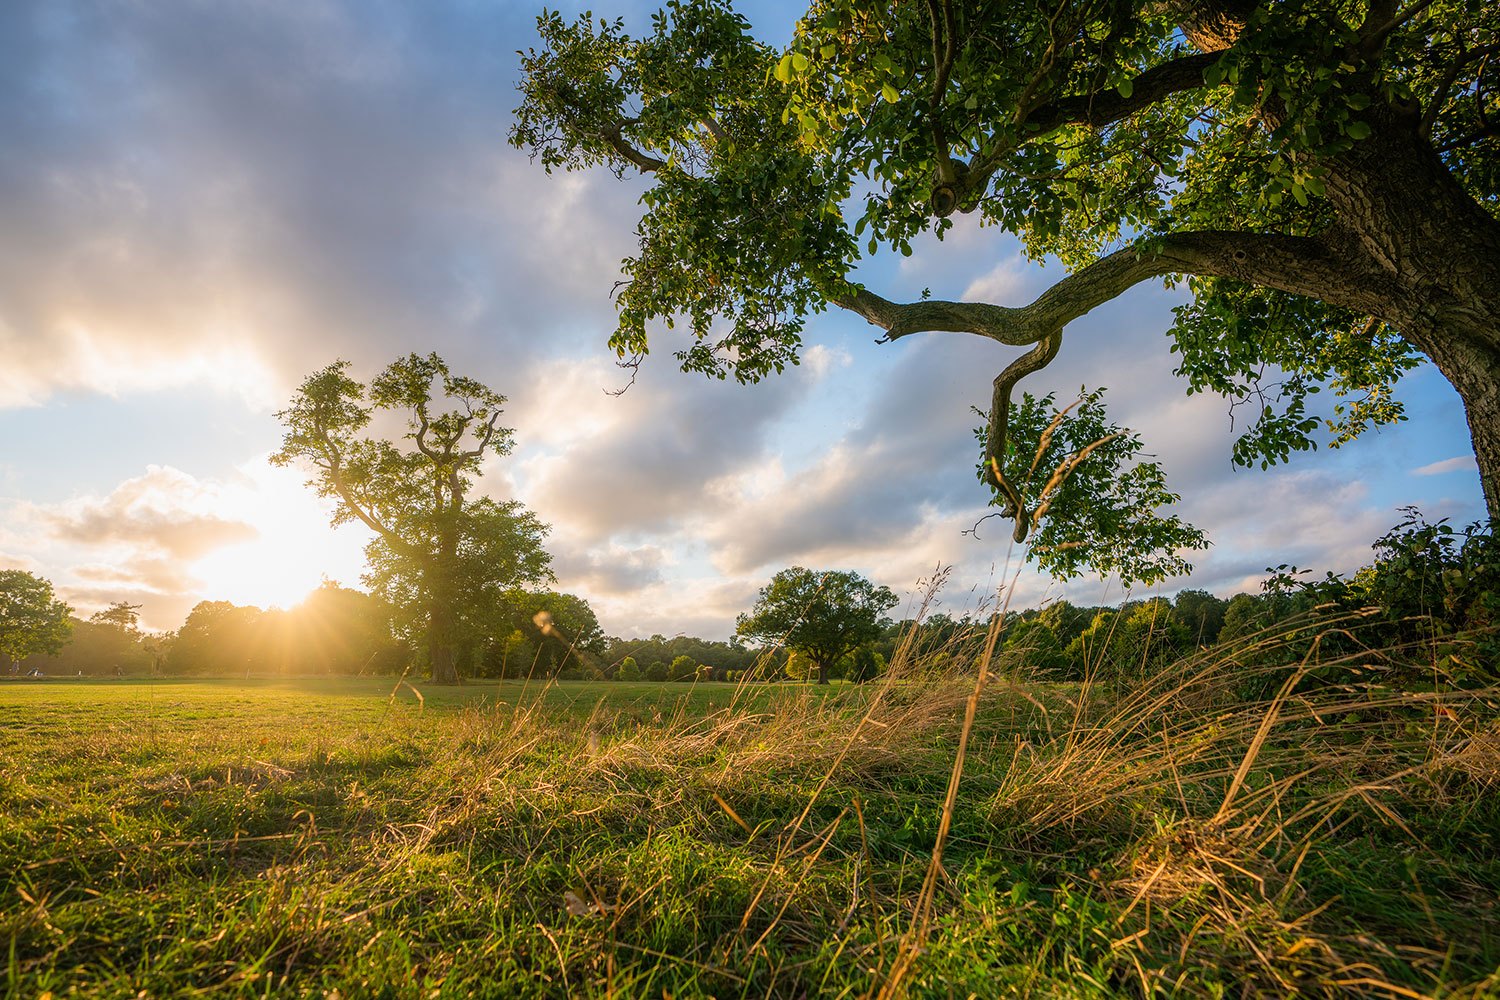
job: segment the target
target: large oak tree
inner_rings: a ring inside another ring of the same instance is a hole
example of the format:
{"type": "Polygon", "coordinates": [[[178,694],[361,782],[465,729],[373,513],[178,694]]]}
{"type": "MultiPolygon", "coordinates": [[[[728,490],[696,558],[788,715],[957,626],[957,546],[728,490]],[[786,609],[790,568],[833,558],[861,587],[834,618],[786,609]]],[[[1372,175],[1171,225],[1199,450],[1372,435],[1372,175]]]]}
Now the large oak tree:
{"type": "Polygon", "coordinates": [[[929,331],[959,331],[1027,350],[996,376],[986,427],[984,473],[1024,534],[1042,503],[1040,485],[1017,481],[1010,397],[1015,382],[1056,356],[1068,323],[1147,279],[1184,280],[1191,294],[1170,331],[1186,387],[1253,403],[1257,416],[1233,452],[1239,464],[1272,464],[1321,441],[1335,446],[1402,414],[1392,384],[1425,355],[1463,397],[1491,518],[1500,511],[1500,6],[1480,0],[1027,0],[1001,2],[816,0],[783,50],[755,41],[746,22],[721,0],[678,0],[656,15],[646,34],[631,38],[620,22],[541,16],[542,47],[524,54],[523,98],[511,138],[550,169],[599,167],[650,174],[636,254],[625,261],[613,347],[624,356],[644,354],[652,322],[687,323],[695,341],[678,355],[685,368],[752,381],[795,362],[806,315],[833,305],[860,314],[892,340],[929,331]],[[1031,257],[1059,257],[1070,273],[1029,304],[890,299],[850,278],[862,254],[889,247],[909,254],[919,233],[948,230],[958,212],[1016,233],[1031,257]],[[1327,388],[1337,405],[1309,409],[1309,396],[1327,388]]]}
{"type": "Polygon", "coordinates": [[[318,495],[335,501],[334,524],[358,521],[375,533],[365,551],[371,568],[367,580],[426,645],[435,682],[457,682],[454,648],[473,618],[482,617],[510,589],[551,579],[550,558],[540,545],[547,528],[519,502],[472,495],[473,483],[487,457],[508,454],[512,432],[499,424],[504,397],[474,379],[453,375],[438,355],[411,355],[391,364],[366,386],[347,376],[348,362],[337,362],[305,379],[288,409],[278,413],[287,430],[273,463],[306,462],[318,495]],[[406,423],[405,446],[365,433],[378,410],[397,415],[406,423]]]}

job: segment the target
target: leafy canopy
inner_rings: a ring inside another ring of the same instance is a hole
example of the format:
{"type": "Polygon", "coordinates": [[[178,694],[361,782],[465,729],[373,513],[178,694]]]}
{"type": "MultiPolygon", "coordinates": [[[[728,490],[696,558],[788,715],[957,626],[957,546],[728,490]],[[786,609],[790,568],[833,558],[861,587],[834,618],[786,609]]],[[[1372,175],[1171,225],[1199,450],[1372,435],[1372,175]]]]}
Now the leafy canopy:
{"type": "Polygon", "coordinates": [[[512,432],[498,423],[505,397],[474,379],[453,375],[438,355],[411,355],[393,362],[366,386],[348,376],[348,363],[340,360],[306,378],[288,409],[277,414],[287,429],[281,448],[272,458],[274,464],[307,463],[316,494],[334,501],[333,524],[359,521],[375,533],[365,550],[369,566],[365,581],[395,609],[398,629],[450,648],[466,626],[509,589],[550,579],[549,558],[541,544],[547,528],[519,502],[470,493],[486,459],[511,452],[512,432]],[[399,416],[407,429],[400,443],[366,433],[378,413],[399,416]]]}
{"type": "Polygon", "coordinates": [[[761,591],[752,611],[737,618],[736,635],[768,645],[779,645],[804,654],[819,666],[822,673],[860,645],[878,639],[887,622],[886,613],[898,600],[888,588],[876,585],[858,573],[843,571],[815,571],[798,566],[779,571],[761,591]]]}
{"type": "MultiPolygon", "coordinates": [[[[752,382],[796,362],[806,317],[832,304],[858,312],[896,338],[928,330],[963,330],[1040,352],[1016,377],[1049,362],[1066,323],[1146,278],[1186,279],[1192,300],[1178,309],[1171,336],[1188,392],[1219,392],[1247,411],[1233,457],[1239,465],[1272,465],[1323,441],[1335,447],[1376,425],[1404,419],[1391,385],[1419,360],[1411,343],[1382,319],[1379,296],[1359,280],[1331,295],[1345,275],[1330,264],[1357,183],[1346,179],[1350,163],[1379,173],[1380,155],[1368,153],[1410,121],[1470,197],[1493,215],[1500,204],[1500,105],[1493,79],[1500,36],[1500,7],[1474,0],[1351,3],[1334,0],[1168,5],[1129,0],[958,5],[947,0],[881,5],[845,0],[814,0],[784,50],[755,40],[746,21],[722,0],[671,0],[638,38],[617,21],[540,16],[541,47],[522,53],[525,76],[511,140],[552,168],[648,172],[637,252],[626,260],[613,347],[622,355],[644,355],[652,322],[686,322],[694,341],[677,356],[685,369],[752,382]],[[945,235],[961,212],[1016,234],[1032,259],[1057,258],[1073,273],[1029,306],[889,301],[858,284],[854,274],[863,254],[911,253],[920,234],[945,235]],[[1337,401],[1319,410],[1311,398],[1327,389],[1337,401]]],[[[1171,518],[1140,517],[1135,548],[1186,541],[1171,518]]],[[[1111,569],[1109,553],[1078,537],[1071,562],[1111,569]]],[[[987,442],[986,464],[1008,451],[1000,433],[987,442]]],[[[991,402],[991,411],[1008,411],[1010,380],[991,402]]]]}
{"type": "Polygon", "coordinates": [[[26,571],[14,569],[0,570],[0,652],[15,662],[36,654],[57,653],[72,632],[71,607],[56,597],[51,582],[26,571]]]}
{"type": "MultiPolygon", "coordinates": [[[[1007,479],[1017,487],[1034,528],[1028,553],[1041,569],[1059,579],[1075,578],[1088,570],[1116,574],[1124,585],[1148,583],[1190,571],[1184,550],[1203,549],[1209,544],[1203,533],[1174,514],[1160,514],[1158,510],[1176,503],[1180,496],[1170,491],[1158,463],[1137,460],[1144,444],[1139,435],[1108,422],[1102,402],[1103,390],[1084,390],[1072,405],[1058,410],[1053,394],[1038,398],[1027,392],[1012,411],[1003,461],[1007,479]]],[[[975,433],[983,445],[987,430],[981,426],[975,433]]],[[[991,505],[1005,506],[1005,500],[997,493],[991,505]]]]}

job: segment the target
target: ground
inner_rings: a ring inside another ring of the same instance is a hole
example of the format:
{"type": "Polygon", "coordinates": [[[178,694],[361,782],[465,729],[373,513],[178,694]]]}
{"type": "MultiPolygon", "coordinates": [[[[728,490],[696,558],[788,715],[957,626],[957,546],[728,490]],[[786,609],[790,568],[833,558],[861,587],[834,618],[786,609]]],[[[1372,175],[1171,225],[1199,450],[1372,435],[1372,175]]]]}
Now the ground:
{"type": "Polygon", "coordinates": [[[1481,696],[1434,702],[1434,697],[1322,692],[1250,706],[1225,703],[1196,681],[1120,694],[993,678],[981,697],[940,866],[923,894],[973,678],[912,677],[864,686],[486,683],[392,691],[392,679],[6,682],[0,685],[0,946],[7,947],[7,996],[177,996],[867,996],[975,996],[1257,995],[1500,996],[1499,733],[1481,696]]]}

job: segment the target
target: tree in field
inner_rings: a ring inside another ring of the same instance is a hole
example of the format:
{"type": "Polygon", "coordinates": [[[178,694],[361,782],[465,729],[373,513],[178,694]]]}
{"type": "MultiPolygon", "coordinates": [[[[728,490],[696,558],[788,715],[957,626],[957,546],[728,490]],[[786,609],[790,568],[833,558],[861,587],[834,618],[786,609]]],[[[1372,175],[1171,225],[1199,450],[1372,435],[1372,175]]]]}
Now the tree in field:
{"type": "Polygon", "coordinates": [[[0,570],[0,650],[10,661],[11,672],[17,672],[20,660],[35,654],[55,653],[62,648],[72,630],[71,609],[66,603],[56,598],[50,581],[25,571],[14,569],[0,570]]]}
{"type": "Polygon", "coordinates": [[[679,681],[685,680],[693,676],[697,665],[689,655],[679,655],[674,658],[669,666],[668,680],[679,681]]]}
{"type": "MultiPolygon", "coordinates": [[[[798,23],[785,51],[758,42],[724,0],[673,0],[639,39],[616,23],[541,15],[542,48],[524,54],[523,100],[510,139],[548,167],[648,173],[638,252],[626,261],[612,346],[624,356],[645,354],[651,322],[685,323],[695,341],[678,355],[685,369],[752,382],[796,362],[805,317],[831,305],[856,312],[894,340],[930,331],[964,332],[1026,350],[995,377],[984,434],[983,473],[1023,536],[1034,524],[1051,469],[1022,479],[1038,438],[1014,422],[1013,386],[1057,356],[1069,323],[1145,280],[1185,283],[1191,295],[1169,332],[1185,387],[1253,404],[1254,418],[1233,449],[1236,463],[1269,465],[1323,441],[1335,447],[1403,415],[1392,385],[1425,355],[1464,400],[1490,517],[1500,514],[1500,4],[1462,0],[1189,0],[1175,5],[1126,0],[960,4],[945,0],[890,4],[819,0],[798,23]],[[885,248],[909,254],[920,234],[947,232],[957,212],[1015,233],[1031,258],[1058,257],[1069,273],[1030,304],[889,299],[850,277],[861,256],[885,248]],[[1315,413],[1309,398],[1326,388],[1338,402],[1315,413]]],[[[1148,518],[1113,526],[1156,546],[1173,525],[1148,518]]],[[[1047,568],[1069,572],[1056,547],[1034,545],[1031,555],[1047,568]]],[[[1111,553],[1072,547],[1069,558],[1112,570],[1111,553]]],[[[1103,484],[1077,477],[1060,487],[1087,494],[1103,484]]]]}
{"type": "Polygon", "coordinates": [[[434,681],[450,684],[459,680],[454,651],[469,625],[509,589],[550,579],[549,557],[540,545],[547,528],[518,502],[470,495],[485,457],[504,455],[511,450],[511,431],[498,424],[505,397],[473,379],[453,375],[437,354],[411,355],[392,363],[366,386],[347,376],[348,362],[337,362],[305,379],[289,408],[277,414],[287,429],[280,449],[271,459],[278,466],[300,461],[312,468],[311,484],[319,496],[335,501],[334,525],[358,520],[375,533],[366,550],[372,592],[397,610],[397,621],[425,645],[434,681]],[[365,434],[376,413],[395,413],[406,421],[405,446],[365,434]]]}
{"type": "MultiPolygon", "coordinates": [[[[96,633],[89,644],[95,661],[107,661],[111,670],[117,674],[128,666],[136,666],[148,655],[143,647],[143,636],[139,628],[139,612],[142,605],[117,600],[106,608],[91,615],[85,626],[87,631],[96,633]],[[102,645],[98,639],[106,640],[102,645]]],[[[74,646],[84,639],[85,627],[74,630],[74,646]]]]}
{"type": "Polygon", "coordinates": [[[124,635],[139,639],[139,612],[142,605],[120,601],[112,603],[105,609],[91,615],[89,619],[90,623],[114,628],[124,635]]]}
{"type": "Polygon", "coordinates": [[[793,566],[776,574],[768,585],[761,589],[755,608],[737,619],[737,635],[768,645],[778,644],[803,655],[817,667],[819,684],[828,684],[830,667],[851,651],[880,637],[882,628],[889,623],[884,615],[898,600],[888,588],[875,585],[857,573],[842,571],[821,572],[793,566]]]}
{"type": "Polygon", "coordinates": [[[507,595],[512,620],[537,642],[540,652],[536,673],[540,676],[551,676],[566,668],[586,672],[601,668],[600,659],[606,650],[605,637],[594,612],[586,600],[571,594],[544,591],[533,593],[514,593],[507,595]]]}

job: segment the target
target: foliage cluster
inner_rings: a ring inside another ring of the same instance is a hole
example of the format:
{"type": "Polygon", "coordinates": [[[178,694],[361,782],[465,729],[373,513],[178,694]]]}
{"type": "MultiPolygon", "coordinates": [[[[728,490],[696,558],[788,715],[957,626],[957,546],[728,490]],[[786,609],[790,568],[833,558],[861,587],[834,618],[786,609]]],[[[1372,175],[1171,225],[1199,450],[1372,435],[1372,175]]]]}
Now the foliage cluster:
{"type": "Polygon", "coordinates": [[[62,647],[72,629],[71,608],[56,597],[50,582],[31,573],[17,569],[0,569],[0,655],[7,657],[12,673],[17,670],[22,659],[33,654],[53,652],[62,647]]]}
{"type": "MultiPolygon", "coordinates": [[[[1500,547],[1491,530],[1476,523],[1457,531],[1443,521],[1429,523],[1411,508],[1406,519],[1376,541],[1373,563],[1346,577],[1330,573],[1316,580],[1287,565],[1273,569],[1260,594],[1239,593],[1226,601],[1199,590],[1184,590],[1175,597],[1126,602],[1118,607],[1076,607],[1063,600],[1010,616],[1002,643],[1008,661],[1064,679],[1099,679],[1133,684],[1180,657],[1211,646],[1209,655],[1232,656],[1245,663],[1263,663],[1269,656],[1314,664],[1360,651],[1425,646],[1434,654],[1413,674],[1410,662],[1369,655],[1358,676],[1376,676],[1403,687],[1436,683],[1469,685],[1494,683],[1500,650],[1500,547]]],[[[1337,670],[1321,668],[1313,673],[1327,683],[1356,679],[1337,670]]]]}

